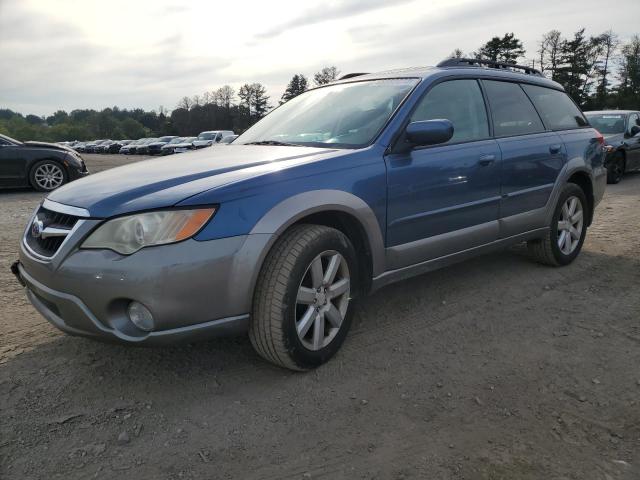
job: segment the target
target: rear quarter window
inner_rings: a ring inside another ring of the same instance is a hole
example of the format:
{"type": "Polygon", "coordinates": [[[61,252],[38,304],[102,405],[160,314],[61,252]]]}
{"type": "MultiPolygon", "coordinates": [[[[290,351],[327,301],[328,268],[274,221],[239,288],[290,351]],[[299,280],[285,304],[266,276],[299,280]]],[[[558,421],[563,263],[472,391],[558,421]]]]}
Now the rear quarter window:
{"type": "Polygon", "coordinates": [[[521,85],[534,104],[547,128],[553,130],[562,130],[579,128],[588,125],[587,120],[579,109],[566,93],[556,90],[544,87],[529,85],[521,85]]]}

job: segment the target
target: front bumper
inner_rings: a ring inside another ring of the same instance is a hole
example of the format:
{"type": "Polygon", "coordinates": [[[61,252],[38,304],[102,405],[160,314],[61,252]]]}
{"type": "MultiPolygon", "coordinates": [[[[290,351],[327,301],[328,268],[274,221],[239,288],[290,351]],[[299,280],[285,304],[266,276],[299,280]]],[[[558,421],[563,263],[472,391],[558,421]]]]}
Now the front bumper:
{"type": "Polygon", "coordinates": [[[175,244],[147,248],[129,256],[123,256],[108,250],[61,249],[49,263],[32,257],[22,244],[19,263],[12,269],[26,288],[27,296],[36,309],[53,325],[69,334],[136,344],[167,344],[242,333],[247,331],[254,281],[266,246],[271,235],[248,235],[203,242],[189,240],[175,244]],[[127,317],[127,307],[132,300],[143,303],[153,314],[156,328],[151,332],[140,331],[127,317]]]}

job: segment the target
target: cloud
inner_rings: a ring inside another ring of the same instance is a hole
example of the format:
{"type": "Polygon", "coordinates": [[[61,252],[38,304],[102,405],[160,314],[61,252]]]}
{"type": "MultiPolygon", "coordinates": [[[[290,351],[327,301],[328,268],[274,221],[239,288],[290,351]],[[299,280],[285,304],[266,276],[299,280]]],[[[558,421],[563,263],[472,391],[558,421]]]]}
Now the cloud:
{"type": "Polygon", "coordinates": [[[412,0],[396,0],[391,4],[386,0],[340,0],[342,1],[325,2],[307,9],[298,15],[284,23],[278,24],[256,35],[258,39],[270,38],[278,35],[287,30],[297,28],[297,29],[324,22],[352,16],[379,9],[392,6],[395,7],[412,0]]]}
{"type": "MultiPolygon", "coordinates": [[[[530,57],[534,56],[542,33],[555,28],[568,36],[583,26],[592,36],[613,27],[624,41],[639,30],[634,15],[618,16],[612,26],[610,16],[602,15],[601,0],[542,0],[526,3],[508,0],[403,0],[392,2],[380,0],[309,1],[301,4],[295,0],[272,0],[268,3],[248,0],[238,0],[233,9],[242,14],[222,15],[214,2],[199,0],[182,3],[175,0],[111,0],[107,3],[97,0],[78,2],[74,0],[0,0],[0,57],[3,63],[3,73],[0,77],[0,108],[7,107],[23,113],[49,114],[58,109],[119,107],[152,109],[162,105],[172,108],[182,96],[200,94],[228,83],[237,88],[245,82],[263,82],[273,100],[278,99],[294,72],[310,76],[325,65],[335,65],[344,73],[352,71],[377,71],[402,67],[435,64],[457,48],[470,53],[494,35],[513,32],[523,41],[530,57]]],[[[635,11],[637,0],[619,0],[618,11],[635,11]]]]}

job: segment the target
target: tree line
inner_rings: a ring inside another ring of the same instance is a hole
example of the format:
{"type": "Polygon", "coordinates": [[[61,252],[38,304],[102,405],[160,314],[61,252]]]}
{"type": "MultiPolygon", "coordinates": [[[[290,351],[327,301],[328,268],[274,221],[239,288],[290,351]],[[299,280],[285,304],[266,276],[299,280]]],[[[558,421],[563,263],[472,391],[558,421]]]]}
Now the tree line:
{"type": "MultiPolygon", "coordinates": [[[[538,44],[538,49],[529,57],[521,41],[512,33],[494,37],[484,44],[476,51],[469,54],[472,58],[485,59],[508,63],[521,63],[539,69],[544,75],[561,84],[567,92],[584,110],[603,109],[640,109],[640,35],[634,35],[626,42],[622,42],[617,34],[610,30],[594,36],[586,36],[584,27],[566,38],[559,30],[552,30],[544,34],[538,44]]],[[[458,57],[466,56],[458,49],[451,56],[458,57]]]]}
{"type": "MultiPolygon", "coordinates": [[[[52,141],[71,140],[87,140],[99,138],[130,139],[153,136],[172,135],[188,136],[207,130],[225,129],[241,133],[255,123],[273,108],[265,87],[260,83],[246,83],[237,90],[228,85],[190,97],[184,96],[171,112],[160,106],[157,112],[134,109],[107,108],[102,110],[81,109],[68,112],[61,110],[49,116],[23,115],[7,109],[0,109],[0,132],[21,140],[35,139],[52,141]]],[[[493,37],[475,51],[465,54],[460,48],[453,51],[451,57],[469,57],[511,63],[522,63],[538,69],[546,76],[560,83],[584,110],[612,108],[619,109],[640,109],[640,35],[634,35],[624,43],[612,30],[593,36],[585,35],[585,29],[581,29],[566,37],[559,30],[551,30],[542,36],[535,51],[528,54],[521,41],[512,33],[493,37]]],[[[277,103],[282,104],[314,86],[324,85],[338,78],[341,72],[334,66],[328,66],[315,73],[310,79],[302,73],[294,74],[277,103]]]]}

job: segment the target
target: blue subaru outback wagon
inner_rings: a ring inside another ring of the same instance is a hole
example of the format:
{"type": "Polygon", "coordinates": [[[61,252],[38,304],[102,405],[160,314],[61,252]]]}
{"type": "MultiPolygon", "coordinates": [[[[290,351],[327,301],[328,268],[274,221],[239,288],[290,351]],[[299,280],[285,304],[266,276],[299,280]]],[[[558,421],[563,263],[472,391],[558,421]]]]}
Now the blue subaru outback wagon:
{"type": "Polygon", "coordinates": [[[269,361],[298,371],[316,367],[335,355],[347,335],[353,310],[352,300],[384,285],[517,242],[526,242],[534,259],[557,267],[571,263],[578,255],[606,183],[602,135],[590,127],[581,111],[559,86],[531,68],[453,58],[433,67],[355,75],[307,92],[277,108],[228,146],[194,152],[182,157],[146,161],[102,172],[65,186],[50,194],[35,211],[22,237],[20,258],[13,268],[35,308],[54,325],[67,333],[134,344],[163,344],[247,331],[257,352],[269,361]]]}

